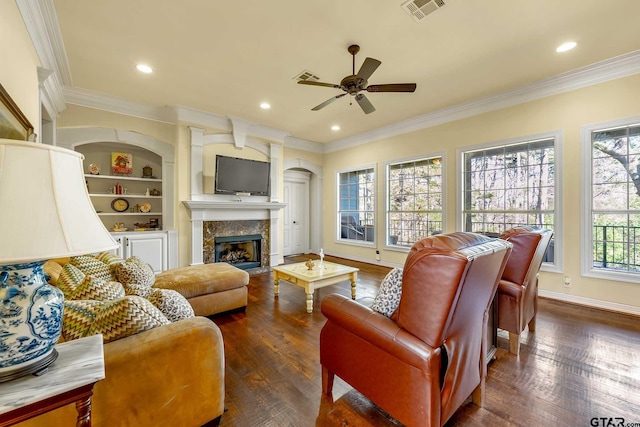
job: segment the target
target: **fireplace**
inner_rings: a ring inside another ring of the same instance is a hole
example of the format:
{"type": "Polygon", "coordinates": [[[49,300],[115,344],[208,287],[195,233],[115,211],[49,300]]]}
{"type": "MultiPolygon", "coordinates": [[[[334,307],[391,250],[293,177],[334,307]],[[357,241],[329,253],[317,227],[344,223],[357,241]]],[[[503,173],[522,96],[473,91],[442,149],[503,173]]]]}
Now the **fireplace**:
{"type": "Polygon", "coordinates": [[[254,234],[252,235],[226,236],[214,237],[214,262],[226,262],[238,268],[246,270],[261,267],[261,258],[262,234],[254,234]]]}

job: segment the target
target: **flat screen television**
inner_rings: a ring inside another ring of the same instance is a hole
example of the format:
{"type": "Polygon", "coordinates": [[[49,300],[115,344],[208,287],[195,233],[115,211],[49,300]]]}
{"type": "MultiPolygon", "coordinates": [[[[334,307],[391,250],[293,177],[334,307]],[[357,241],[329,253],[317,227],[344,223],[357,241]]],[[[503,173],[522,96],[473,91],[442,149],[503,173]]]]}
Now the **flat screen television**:
{"type": "Polygon", "coordinates": [[[220,155],[216,155],[215,184],[215,194],[238,194],[268,196],[270,195],[270,163],[268,162],[226,156],[220,155]]]}

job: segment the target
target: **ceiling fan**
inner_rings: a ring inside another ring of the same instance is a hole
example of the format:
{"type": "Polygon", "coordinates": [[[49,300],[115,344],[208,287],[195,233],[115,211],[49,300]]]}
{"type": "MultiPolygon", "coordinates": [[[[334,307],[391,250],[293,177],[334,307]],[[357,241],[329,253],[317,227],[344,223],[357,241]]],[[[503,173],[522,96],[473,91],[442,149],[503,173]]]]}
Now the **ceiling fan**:
{"type": "Polygon", "coordinates": [[[356,75],[355,70],[355,56],[361,48],[357,45],[352,45],[348,47],[348,51],[352,56],[352,74],[343,78],[339,85],[314,81],[304,80],[298,81],[298,84],[328,87],[340,89],[345,92],[329,99],[313,108],[312,111],[317,111],[325,107],[340,98],[348,94],[354,97],[358,104],[366,114],[374,112],[375,108],[367,98],[361,91],[374,92],[415,92],[417,85],[413,83],[386,84],[372,85],[368,85],[368,80],[375,70],[381,65],[381,61],[367,57],[356,75]]]}

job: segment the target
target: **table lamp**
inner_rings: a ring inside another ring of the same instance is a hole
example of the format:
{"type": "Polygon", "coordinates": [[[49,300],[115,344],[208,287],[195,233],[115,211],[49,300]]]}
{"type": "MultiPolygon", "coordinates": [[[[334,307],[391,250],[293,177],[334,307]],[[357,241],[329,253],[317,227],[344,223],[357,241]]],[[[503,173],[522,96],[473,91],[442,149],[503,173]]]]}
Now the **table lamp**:
{"type": "Polygon", "coordinates": [[[61,290],[47,284],[42,265],[49,259],[93,253],[117,248],[117,244],[106,229],[97,215],[88,196],[82,166],[83,156],[73,151],[43,144],[0,138],[0,382],[43,370],[58,357],[54,347],[60,336],[62,327],[63,297],[61,290]]]}

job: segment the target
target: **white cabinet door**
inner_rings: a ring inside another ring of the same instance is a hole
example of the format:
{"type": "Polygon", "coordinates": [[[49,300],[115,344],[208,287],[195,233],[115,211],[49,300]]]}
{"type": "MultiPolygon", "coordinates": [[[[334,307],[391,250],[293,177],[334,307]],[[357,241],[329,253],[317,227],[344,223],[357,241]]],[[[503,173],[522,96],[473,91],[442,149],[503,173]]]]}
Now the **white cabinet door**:
{"type": "Polygon", "coordinates": [[[125,260],[130,257],[134,256],[151,265],[155,273],[159,273],[168,269],[168,241],[166,232],[141,232],[137,233],[126,234],[120,233],[113,235],[114,239],[121,245],[111,252],[117,256],[125,260]]]}
{"type": "Polygon", "coordinates": [[[111,251],[113,254],[120,258],[125,259],[126,255],[125,254],[126,241],[126,237],[120,234],[116,235],[111,234],[113,237],[119,245],[119,247],[118,248],[111,251]]]}
{"type": "Polygon", "coordinates": [[[151,265],[155,273],[159,273],[167,269],[167,237],[165,233],[140,232],[142,233],[128,235],[124,245],[125,259],[129,257],[134,256],[151,265]]]}

